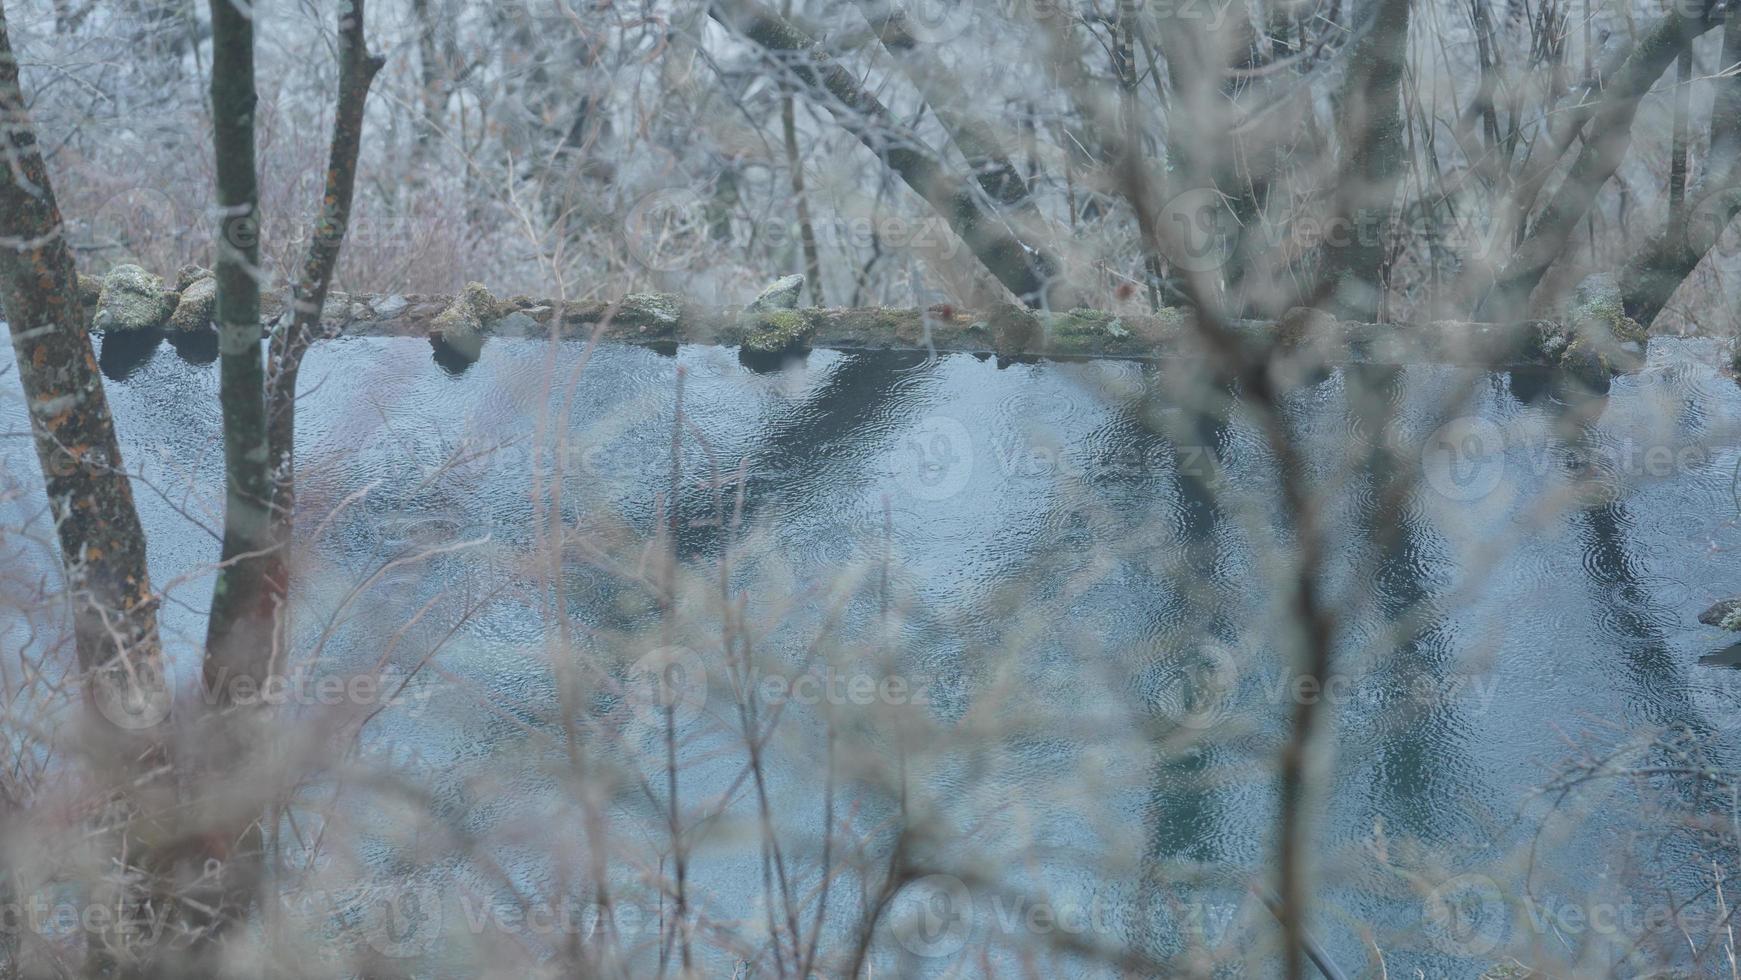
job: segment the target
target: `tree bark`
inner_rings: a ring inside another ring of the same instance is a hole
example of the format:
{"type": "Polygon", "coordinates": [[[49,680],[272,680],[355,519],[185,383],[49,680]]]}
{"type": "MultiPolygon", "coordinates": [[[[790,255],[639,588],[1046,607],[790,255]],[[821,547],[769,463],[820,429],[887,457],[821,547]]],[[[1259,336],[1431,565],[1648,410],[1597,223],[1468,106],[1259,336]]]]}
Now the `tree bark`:
{"type": "Polygon", "coordinates": [[[1507,318],[1523,312],[1534,290],[1550,266],[1564,253],[1574,230],[1588,212],[1598,192],[1619,167],[1630,145],[1632,124],[1641,100],[1680,52],[1717,23],[1705,12],[1693,12],[1678,4],[1637,44],[1613,77],[1587,127],[1585,144],[1556,192],[1480,306],[1479,318],[1507,318]]]}
{"type": "MultiPolygon", "coordinates": [[[[1672,221],[1630,259],[1621,276],[1622,303],[1628,316],[1649,327],[1676,290],[1697,265],[1741,207],[1741,74],[1718,78],[1710,125],[1710,143],[1704,175],[1688,192],[1682,221],[1672,221]]],[[[1741,62],[1741,15],[1730,15],[1725,22],[1720,63],[1725,71],[1741,62]]]]}
{"type": "Polygon", "coordinates": [[[0,10],[0,107],[9,159],[0,191],[0,290],[14,348],[17,372],[28,402],[33,439],[46,484],[73,607],[76,649],[80,669],[106,676],[117,670],[151,674],[161,684],[161,655],[155,620],[155,601],[147,575],[145,537],[137,515],[78,295],[75,266],[63,233],[62,220],[24,102],[4,16],[0,10]]]}
{"type": "Polygon", "coordinates": [[[791,72],[808,91],[821,98],[843,127],[888,165],[945,220],[980,261],[1007,288],[1029,306],[1057,306],[1053,293],[1059,289],[1057,261],[1042,248],[1023,241],[999,216],[982,207],[975,189],[949,173],[931,150],[909,134],[901,133],[887,110],[874,95],[860,87],[854,76],[834,62],[813,39],[757,0],[717,0],[708,11],[717,21],[763,48],[778,69],[791,72]]]}
{"type": "MultiPolygon", "coordinates": [[[[272,482],[271,505],[273,553],[282,556],[288,554],[295,513],[294,450],[296,391],[301,361],[321,327],[321,319],[346,231],[352,206],[366,100],[373,79],[386,62],[368,52],[363,30],[365,0],[351,0],[339,12],[339,85],[321,215],[300,276],[292,291],[291,320],[271,336],[267,396],[267,444],[272,482]]],[[[276,648],[283,649],[288,636],[287,588],[290,580],[287,569],[271,583],[277,590],[276,648]]]]}
{"type": "Polygon", "coordinates": [[[204,670],[205,683],[220,705],[228,704],[227,692],[238,676],[263,682],[281,653],[269,644],[275,616],[273,577],[282,573],[282,556],[272,549],[269,462],[262,354],[259,337],[260,291],[258,188],[256,168],[254,34],[250,8],[239,6],[242,0],[211,0],[213,47],[211,89],[217,192],[220,216],[216,278],[226,489],[221,560],[211,605],[204,670]]]}
{"type": "Polygon", "coordinates": [[[860,10],[882,45],[916,89],[962,153],[982,190],[995,203],[1033,211],[1027,184],[991,128],[959,105],[970,90],[933,58],[926,57],[918,41],[912,34],[904,12],[893,0],[858,0],[860,10]]]}
{"type": "Polygon", "coordinates": [[[1405,154],[1401,92],[1410,22],[1410,0],[1380,0],[1373,23],[1351,50],[1349,70],[1338,117],[1344,156],[1337,182],[1337,217],[1350,223],[1347,245],[1327,250],[1325,279],[1332,289],[1331,309],[1340,317],[1376,321],[1386,279],[1387,240],[1405,154]]]}
{"type": "MultiPolygon", "coordinates": [[[[156,867],[155,852],[137,837],[137,825],[159,811],[154,799],[173,786],[156,776],[168,755],[160,734],[170,706],[155,615],[156,600],[149,582],[146,545],[78,296],[77,275],[43,157],[26,108],[4,10],[0,8],[0,112],[7,163],[0,178],[0,293],[59,546],[73,620],[74,646],[92,723],[84,747],[98,786],[115,787],[121,810],[109,813],[94,834],[118,869],[105,869],[92,901],[134,917],[142,912],[142,897],[125,878],[156,867]]],[[[107,975],[132,975],[136,962],[127,931],[90,928],[87,971],[107,975]]]]}

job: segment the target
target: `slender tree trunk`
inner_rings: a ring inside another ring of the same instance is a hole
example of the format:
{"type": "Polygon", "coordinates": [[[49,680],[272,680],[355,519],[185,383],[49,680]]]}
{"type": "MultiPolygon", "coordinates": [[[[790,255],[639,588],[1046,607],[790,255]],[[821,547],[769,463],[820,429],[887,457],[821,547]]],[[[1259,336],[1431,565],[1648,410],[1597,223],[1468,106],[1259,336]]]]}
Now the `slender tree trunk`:
{"type": "Polygon", "coordinates": [[[276,645],[286,563],[273,538],[263,356],[260,341],[259,211],[255,145],[256,97],[252,8],[245,0],[211,0],[212,50],[211,96],[219,225],[216,265],[220,384],[226,487],[221,557],[209,615],[203,675],[208,698],[221,712],[206,745],[204,792],[199,802],[207,865],[218,870],[208,877],[197,909],[202,943],[191,962],[201,971],[216,970],[223,956],[219,938],[256,902],[263,864],[264,785],[248,761],[260,748],[254,711],[236,711],[236,693],[261,686],[284,662],[284,651],[276,645]]]}
{"type": "Polygon", "coordinates": [[[991,200],[1001,205],[1014,205],[1031,212],[1033,208],[1026,181],[1011,160],[993,129],[960,104],[970,98],[970,89],[927,52],[926,48],[913,36],[904,12],[891,0],[857,0],[861,11],[887,52],[924,99],[966,160],[982,189],[991,200]]]}
{"type": "MultiPolygon", "coordinates": [[[[1671,220],[1663,231],[1635,253],[1621,275],[1622,302],[1627,314],[1648,327],[1723,232],[1741,206],[1741,74],[1717,78],[1710,125],[1710,143],[1703,175],[1688,191],[1680,222],[1671,220]]],[[[1741,62],[1741,14],[1726,18],[1719,64],[1726,72],[1741,62]]]]}
{"type": "Polygon", "coordinates": [[[1332,289],[1331,308],[1340,317],[1369,321],[1376,320],[1388,276],[1386,271],[1387,243],[1405,156],[1405,123],[1401,102],[1401,83],[1405,68],[1410,18],[1410,0],[1379,0],[1373,23],[1354,46],[1338,119],[1344,156],[1337,182],[1337,217],[1349,223],[1342,233],[1345,244],[1334,245],[1325,252],[1325,280],[1332,289]]]}
{"type": "Polygon", "coordinates": [[[282,572],[282,556],[272,549],[269,462],[260,325],[259,219],[255,143],[256,97],[252,8],[241,6],[242,0],[212,0],[213,58],[211,86],[217,190],[220,217],[216,277],[226,488],[221,564],[214,589],[207,635],[205,682],[225,705],[227,691],[237,676],[263,681],[283,654],[271,647],[272,623],[278,612],[272,601],[277,592],[268,583],[282,572]]]}
{"type": "Polygon", "coordinates": [[[1062,306],[1057,261],[1041,247],[1025,242],[1004,220],[981,205],[978,192],[948,172],[931,149],[895,125],[886,107],[849,72],[833,61],[813,39],[757,0],[719,0],[709,7],[710,16],[764,49],[777,68],[791,73],[813,97],[821,99],[843,127],[889,166],[944,219],[992,275],[1020,299],[1031,306],[1062,306]]]}
{"type": "MultiPolygon", "coordinates": [[[[288,554],[295,513],[294,458],[296,391],[301,361],[320,328],[322,314],[346,231],[352,206],[366,100],[369,88],[385,60],[368,52],[363,30],[365,0],[349,0],[348,8],[341,8],[338,30],[340,66],[339,87],[320,219],[300,276],[292,291],[292,320],[272,335],[267,390],[269,460],[272,480],[272,537],[275,554],[288,554]]],[[[287,573],[273,581],[278,588],[278,639],[273,646],[282,649],[287,640],[289,617],[285,603],[289,577],[287,573]]]]}
{"type": "Polygon", "coordinates": [[[1690,45],[1682,50],[1678,59],[1670,159],[1668,228],[1684,225],[1685,215],[1684,207],[1689,166],[1689,108],[1692,73],[1692,50],[1690,45]]]}
{"type": "Polygon", "coordinates": [[[807,282],[813,302],[817,305],[826,305],[818,247],[808,203],[803,173],[803,164],[796,131],[794,99],[789,91],[781,96],[782,128],[806,271],[807,282]]]}
{"type": "Polygon", "coordinates": [[[1718,22],[1707,13],[1677,6],[1662,18],[1636,45],[1610,80],[1588,124],[1584,146],[1547,207],[1542,212],[1477,312],[1482,319],[1512,319],[1520,316],[1541,279],[1566,248],[1575,229],[1588,212],[1600,189],[1619,167],[1630,145],[1631,127],[1641,100],[1683,49],[1718,22]]]}

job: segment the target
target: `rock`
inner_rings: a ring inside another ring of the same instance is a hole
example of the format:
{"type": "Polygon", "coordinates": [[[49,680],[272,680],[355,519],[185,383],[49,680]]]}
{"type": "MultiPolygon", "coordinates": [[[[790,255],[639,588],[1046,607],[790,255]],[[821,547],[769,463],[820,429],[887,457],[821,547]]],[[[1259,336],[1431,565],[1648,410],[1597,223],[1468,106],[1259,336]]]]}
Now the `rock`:
{"type": "Polygon", "coordinates": [[[1609,389],[1613,365],[1607,352],[1597,340],[1587,335],[1577,337],[1564,349],[1559,359],[1560,369],[1592,391],[1603,394],[1609,389]]]}
{"type": "Polygon", "coordinates": [[[177,331],[197,331],[206,329],[215,318],[217,295],[217,280],[209,275],[195,280],[182,289],[177,304],[169,319],[170,326],[177,331]]]}
{"type": "Polygon", "coordinates": [[[747,334],[742,346],[746,350],[756,354],[779,354],[801,349],[814,329],[813,325],[803,313],[790,308],[762,311],[750,318],[747,334]]]}
{"type": "Polygon", "coordinates": [[[1741,596],[1719,601],[1699,615],[1699,622],[1706,625],[1714,626],[1733,631],[1741,631],[1741,596]]]}
{"type": "Polygon", "coordinates": [[[405,297],[396,294],[379,298],[374,301],[372,311],[375,317],[382,320],[388,320],[393,319],[404,313],[409,306],[409,302],[405,297]]]}
{"type": "MultiPolygon", "coordinates": [[[[619,303],[613,318],[617,323],[668,332],[675,329],[680,324],[683,312],[682,300],[673,294],[660,293],[636,293],[625,296],[619,303]]],[[[795,291],[793,295],[794,302],[783,309],[795,308],[795,291]]],[[[758,308],[753,303],[750,310],[754,311],[758,308]]],[[[796,277],[802,285],[802,276],[796,277]]]]}
{"type": "Polygon", "coordinates": [[[100,302],[103,283],[101,278],[81,273],[77,274],[77,286],[81,304],[87,307],[96,307],[100,302]]]}
{"type": "Polygon", "coordinates": [[[173,313],[173,292],[165,293],[163,279],[132,263],[115,266],[105,277],[92,326],[97,329],[122,331],[150,329],[163,323],[173,313]]]}
{"type": "Polygon", "coordinates": [[[192,285],[202,279],[209,279],[214,277],[214,273],[210,270],[196,264],[188,264],[181,267],[177,273],[175,291],[182,294],[192,285]]]}
{"type": "Polygon", "coordinates": [[[431,333],[459,354],[475,360],[481,351],[483,326],[495,318],[496,302],[492,294],[481,283],[469,282],[455,300],[431,320],[431,333]]]}
{"type": "Polygon", "coordinates": [[[1596,349],[1609,363],[1609,369],[1632,367],[1642,362],[1643,350],[1648,338],[1645,328],[1625,314],[1618,280],[1612,273],[1598,273],[1586,277],[1574,288],[1572,296],[1564,311],[1565,326],[1575,338],[1592,340],[1596,349]]]}
{"type": "Polygon", "coordinates": [[[745,308],[749,312],[762,312],[776,310],[791,310],[797,308],[798,300],[806,279],[801,273],[780,278],[766,288],[745,308]]]}

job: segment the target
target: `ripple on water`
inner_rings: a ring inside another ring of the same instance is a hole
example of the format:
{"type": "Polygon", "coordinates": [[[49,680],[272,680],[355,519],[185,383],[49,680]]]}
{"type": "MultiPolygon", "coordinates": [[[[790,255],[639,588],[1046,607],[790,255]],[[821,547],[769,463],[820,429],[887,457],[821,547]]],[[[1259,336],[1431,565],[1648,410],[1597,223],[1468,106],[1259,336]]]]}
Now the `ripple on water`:
{"type": "MultiPolygon", "coordinates": [[[[1261,862],[1273,819],[1273,759],[1287,720],[1256,682],[1282,672],[1285,654],[1268,643],[1275,580],[1240,513],[1180,495],[1178,448],[1133,421],[1139,410],[1120,401],[1149,376],[1138,367],[1036,363],[1005,368],[953,355],[931,361],[820,353],[792,371],[754,375],[718,348],[682,349],[676,362],[641,350],[601,348],[576,391],[568,432],[596,436],[599,468],[572,470],[564,518],[634,564],[666,484],[675,363],[689,364],[684,472],[704,473],[704,438],[726,469],[749,460],[748,512],[761,537],[743,548],[757,578],[750,601],[793,617],[773,626],[772,655],[803,649],[823,617],[817,597],[835,574],[863,576],[838,630],[847,643],[878,613],[872,588],[886,547],[901,615],[897,645],[906,665],[934,676],[934,717],[969,718],[1011,670],[1037,702],[1064,715],[1095,696],[1077,666],[1102,668],[1120,690],[1160,711],[1159,677],[1129,668],[1143,644],[1189,646],[1208,636],[1258,637],[1240,665],[1244,714],[1183,756],[1170,742],[1143,793],[1155,852],[1261,862]],[[911,480],[912,437],[942,431],[926,419],[951,419],[971,466],[948,492],[911,480]]],[[[1728,420],[1741,416],[1741,393],[1706,367],[1679,366],[1617,387],[1602,439],[1702,437],[1715,461],[1659,481],[1628,481],[1622,504],[1565,512],[1546,531],[1478,522],[1481,508],[1442,501],[1408,511],[1409,545],[1372,573],[1376,590],[1395,603],[1428,602],[1432,627],[1412,645],[1380,650],[1374,688],[1343,704],[1326,837],[1360,845],[1381,819],[1391,840],[1478,847],[1507,828],[1547,773],[1536,756],[1564,719],[1692,716],[1696,693],[1656,691],[1703,636],[1689,621],[1724,581],[1741,581],[1728,420]],[[1504,681],[1488,710],[1466,699],[1408,712],[1396,693],[1418,678],[1443,683],[1459,670],[1504,681]],[[1491,571],[1470,563],[1489,539],[1503,540],[1507,559],[1491,571]],[[1477,575],[1467,604],[1445,598],[1477,575]],[[1646,421],[1667,409],[1681,413],[1671,426],[1646,421]]],[[[542,345],[491,342],[481,363],[456,379],[439,373],[422,342],[340,342],[311,353],[303,448],[304,501],[317,512],[374,480],[378,489],[333,522],[315,554],[334,569],[318,602],[386,559],[488,530],[503,545],[492,553],[437,559],[382,583],[395,608],[462,585],[466,569],[514,587],[474,615],[437,660],[454,688],[397,733],[424,740],[453,814],[479,826],[549,826],[535,799],[558,795],[537,777],[545,756],[554,694],[534,580],[515,569],[533,540],[528,472],[510,465],[455,472],[422,487],[425,463],[463,437],[519,439],[546,405],[542,345]]],[[[189,369],[162,355],[112,390],[124,435],[146,444],[158,438],[204,482],[221,476],[212,369],[189,369]]],[[[953,772],[948,789],[974,801],[1058,787],[1093,762],[1092,753],[1046,729],[1001,751],[1002,770],[953,772]]],[[[1274,532],[1274,466],[1260,431],[1238,415],[1218,428],[1224,494],[1256,505],[1258,536],[1274,532]]],[[[1291,409],[1317,468],[1331,470],[1351,446],[1382,440],[1347,408],[1340,377],[1296,398],[1291,409]]],[[[650,613],[618,575],[592,569],[565,582],[571,614],[585,625],[642,624],[650,613]]],[[[1530,495],[1542,489],[1523,454],[1549,438],[1545,412],[1484,392],[1453,411],[1485,417],[1518,438],[1515,477],[1530,495]]],[[[1411,447],[1435,431],[1439,400],[1469,379],[1454,371],[1409,371],[1397,400],[1411,447]]],[[[1359,522],[1374,509],[1371,480],[1338,483],[1330,519],[1340,564],[1371,559],[1359,522]]],[[[797,750],[773,766],[795,800],[812,802],[813,772],[797,750]]],[[[138,494],[154,549],[183,525],[162,499],[138,494]]],[[[1383,635],[1379,603],[1346,625],[1350,645],[1383,635]]],[[[1074,844],[1092,831],[1065,812],[1037,837],[1074,844]]],[[[1561,863],[1580,882],[1599,879],[1610,851],[1561,863]]],[[[1626,829],[1633,814],[1618,808],[1588,818],[1590,835],[1626,829]]],[[[524,880],[546,882],[534,847],[513,857],[524,880]]],[[[360,657],[380,648],[380,629],[344,636],[360,657]]],[[[685,516],[708,512],[705,490],[684,490],[685,516]]],[[[1150,403],[1183,418],[1168,387],[1155,385],[1150,403]]],[[[706,565],[719,538],[698,530],[696,565],[706,565]]],[[[557,363],[572,368],[578,352],[563,346],[557,363]]],[[[209,561],[208,539],[187,546],[209,561]]]]}

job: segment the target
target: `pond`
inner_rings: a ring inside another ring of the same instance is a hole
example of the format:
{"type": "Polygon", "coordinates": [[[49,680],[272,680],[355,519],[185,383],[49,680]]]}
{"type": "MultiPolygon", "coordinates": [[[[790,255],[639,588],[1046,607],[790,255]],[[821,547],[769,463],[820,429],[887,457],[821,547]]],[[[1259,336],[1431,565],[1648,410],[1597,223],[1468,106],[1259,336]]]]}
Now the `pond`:
{"type": "MultiPolygon", "coordinates": [[[[594,866],[614,884],[618,933],[641,965],[660,955],[657,875],[671,875],[667,807],[675,784],[688,845],[687,903],[704,924],[695,956],[709,975],[726,975],[786,912],[765,872],[757,780],[747,773],[742,692],[757,691],[766,821],[776,828],[804,924],[815,914],[825,847],[836,862],[821,944],[844,959],[896,845],[917,864],[872,943],[879,976],[1007,972],[1040,947],[1050,976],[1109,974],[1088,949],[1124,950],[1273,976],[1274,921],[1246,885],[1274,873],[1276,759],[1300,699],[1321,700],[1322,724],[1312,771],[1314,935],[1350,975],[1370,971],[1376,947],[1392,976],[1473,976],[1528,949],[1605,974],[1647,951],[1686,959],[1687,939],[1653,913],[1709,906],[1713,855],[1678,824],[1727,816],[1686,758],[1733,770],[1741,737],[1738,672],[1698,662],[1726,641],[1695,616],[1741,586],[1736,476],[1741,394],[1706,343],[1665,342],[1595,405],[1564,401],[1539,378],[1445,367],[1347,367],[1297,389],[1285,407],[1333,542],[1321,583],[1338,616],[1336,665],[1321,690],[1294,684],[1286,604],[1294,537],[1260,427],[1201,367],[1107,361],[1006,363],[966,354],[815,352],[776,371],[744,367],[733,350],[492,341],[474,366],[439,363],[423,340],[354,338],[320,344],[308,355],[299,420],[299,649],[320,649],[311,671],[354,672],[384,657],[410,685],[366,730],[365,747],[420,787],[418,807],[383,793],[349,798],[346,868],[415,899],[426,928],[372,933],[384,955],[489,958],[496,942],[530,958],[595,925],[594,866]],[[622,680],[647,664],[681,667],[671,726],[622,680]],[[582,770],[598,785],[608,848],[576,802],[582,770]]],[[[165,347],[105,357],[111,401],[145,524],[171,649],[198,649],[222,472],[216,370],[165,347]]],[[[40,522],[41,492],[27,440],[8,439],[0,462],[12,493],[4,524],[40,522]]],[[[1,403],[13,434],[25,427],[15,391],[1,403]]],[[[190,690],[198,667],[184,651],[173,667],[190,690]]]]}

